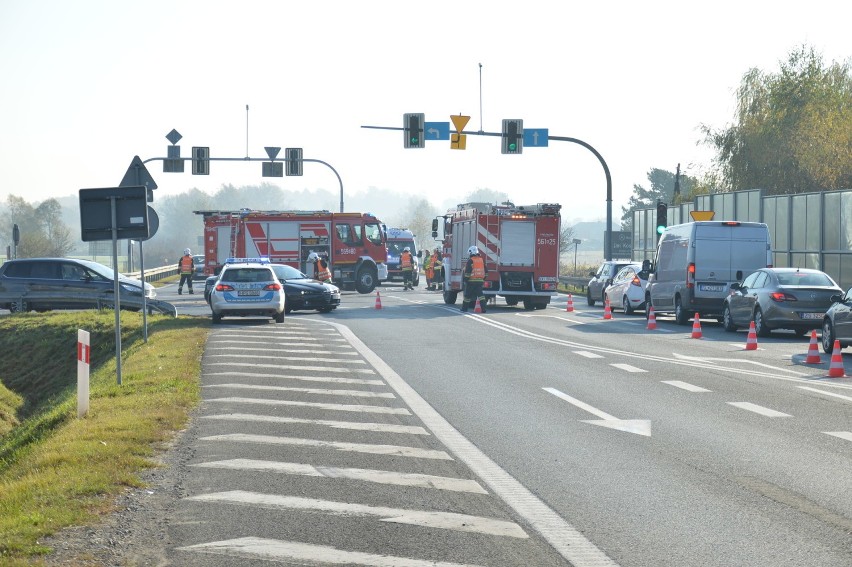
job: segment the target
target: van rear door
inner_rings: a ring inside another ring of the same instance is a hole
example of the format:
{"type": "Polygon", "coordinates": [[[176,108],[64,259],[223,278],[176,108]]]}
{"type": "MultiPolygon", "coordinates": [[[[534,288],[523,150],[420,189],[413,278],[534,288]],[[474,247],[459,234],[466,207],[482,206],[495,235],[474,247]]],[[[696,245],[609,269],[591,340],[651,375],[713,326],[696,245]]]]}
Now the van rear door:
{"type": "Polygon", "coordinates": [[[695,235],[695,299],[717,299],[721,302],[730,290],[730,284],[746,276],[755,270],[767,266],[769,239],[767,227],[744,224],[715,224],[697,225],[695,235]]]}

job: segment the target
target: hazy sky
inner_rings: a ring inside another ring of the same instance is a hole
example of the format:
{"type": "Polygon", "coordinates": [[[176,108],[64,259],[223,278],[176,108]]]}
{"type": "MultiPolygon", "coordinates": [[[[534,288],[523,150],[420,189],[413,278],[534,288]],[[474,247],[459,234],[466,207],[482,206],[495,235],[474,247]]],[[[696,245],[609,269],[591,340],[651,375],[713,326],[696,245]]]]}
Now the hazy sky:
{"type": "MultiPolygon", "coordinates": [[[[565,218],[592,220],[606,218],[606,185],[602,166],[590,151],[576,144],[552,141],[548,148],[525,148],[523,155],[501,155],[498,137],[468,136],[467,150],[451,150],[449,141],[430,141],[424,150],[404,149],[402,132],[361,129],[363,125],[401,127],[405,112],[425,112],[427,122],[450,122],[450,115],[470,115],[467,131],[499,132],[504,118],[522,118],[526,128],[548,128],[550,135],[579,138],[600,151],[612,174],[614,218],[652,167],[673,171],[679,162],[686,174],[697,175],[710,165],[711,151],[699,144],[701,123],[720,128],[733,121],[736,89],[749,67],[774,72],[791,51],[804,44],[812,46],[829,62],[852,56],[852,3],[836,1],[599,2],[537,1],[242,1],[0,0],[0,201],[12,193],[34,201],[77,194],[80,188],[117,186],[135,154],[144,159],[166,156],[169,130],[181,132],[181,156],[189,157],[191,146],[209,146],[212,157],[266,157],[264,146],[303,147],[304,157],[325,160],[341,174],[345,196],[380,188],[429,199],[436,205],[483,187],[507,193],[516,203],[561,202],[565,218]]],[[[195,187],[211,193],[223,184],[256,185],[266,181],[288,189],[340,189],[333,172],[320,164],[305,163],[304,177],[262,178],[260,162],[212,162],[210,175],[164,173],[160,161],[146,164],[159,186],[157,195],[171,195],[195,187]]]]}

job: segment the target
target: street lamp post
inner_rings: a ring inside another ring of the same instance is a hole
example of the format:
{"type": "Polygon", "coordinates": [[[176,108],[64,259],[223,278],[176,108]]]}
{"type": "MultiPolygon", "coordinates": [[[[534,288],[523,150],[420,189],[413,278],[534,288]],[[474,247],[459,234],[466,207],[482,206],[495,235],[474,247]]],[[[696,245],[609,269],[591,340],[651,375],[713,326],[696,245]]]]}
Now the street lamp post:
{"type": "Polygon", "coordinates": [[[581,239],[575,239],[577,238],[573,239],[573,243],[575,247],[574,262],[574,267],[573,276],[577,278],[577,249],[579,244],[581,243],[581,239]]]}

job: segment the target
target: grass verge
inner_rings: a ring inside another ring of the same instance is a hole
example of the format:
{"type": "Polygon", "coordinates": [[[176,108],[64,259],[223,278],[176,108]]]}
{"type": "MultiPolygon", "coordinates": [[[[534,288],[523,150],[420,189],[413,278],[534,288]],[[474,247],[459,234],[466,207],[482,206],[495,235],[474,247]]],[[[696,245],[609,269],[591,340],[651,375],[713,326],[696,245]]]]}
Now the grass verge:
{"type": "Polygon", "coordinates": [[[200,361],[210,324],[207,318],[148,316],[148,343],[142,340],[142,315],[122,312],[122,386],[116,384],[114,312],[85,311],[70,313],[23,314],[0,318],[0,351],[5,355],[0,377],[0,564],[13,566],[31,565],[50,550],[39,543],[40,539],[69,526],[95,523],[100,514],[111,512],[115,497],[126,487],[139,487],[139,472],[156,465],[151,457],[187,423],[189,413],[200,401],[200,361]],[[76,350],[77,328],[91,332],[90,410],[84,418],[77,419],[76,350]]]}

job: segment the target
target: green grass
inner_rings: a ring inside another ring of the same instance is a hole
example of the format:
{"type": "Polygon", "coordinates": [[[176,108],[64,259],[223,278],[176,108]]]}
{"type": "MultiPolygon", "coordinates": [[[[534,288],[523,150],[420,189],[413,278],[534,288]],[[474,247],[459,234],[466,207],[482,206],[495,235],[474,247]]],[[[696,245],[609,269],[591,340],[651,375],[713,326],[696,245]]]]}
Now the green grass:
{"type": "Polygon", "coordinates": [[[116,384],[114,312],[87,311],[70,313],[23,314],[0,318],[0,352],[4,352],[4,369],[0,375],[0,562],[4,565],[31,565],[49,551],[38,540],[65,527],[96,522],[100,514],[110,512],[114,498],[125,488],[140,486],[139,472],[156,465],[152,459],[160,447],[188,422],[188,414],[200,401],[200,360],[209,327],[208,318],[148,316],[149,342],[142,341],[142,316],[137,313],[122,313],[122,386],[116,384]],[[77,419],[76,384],[76,341],[79,327],[91,333],[90,410],[84,418],[77,419]]]}

